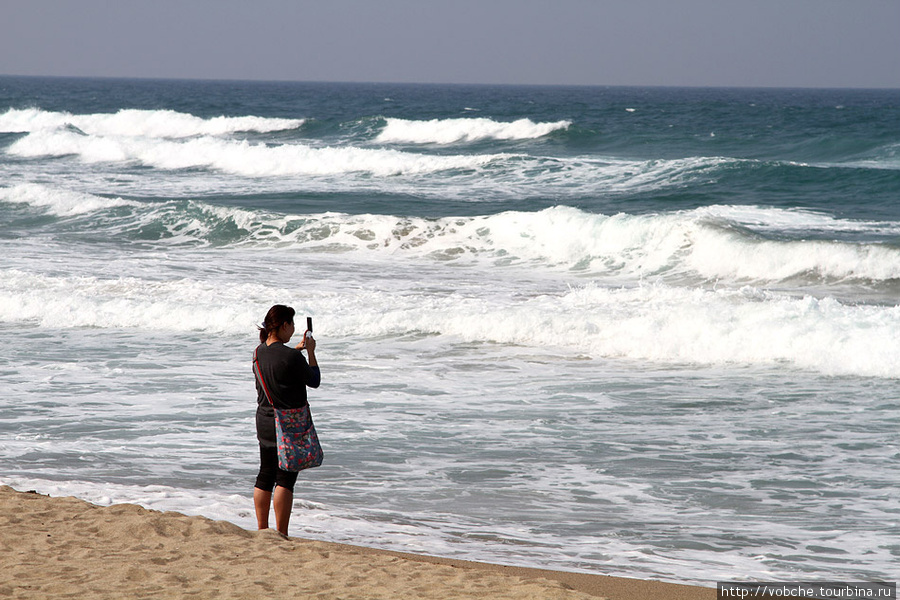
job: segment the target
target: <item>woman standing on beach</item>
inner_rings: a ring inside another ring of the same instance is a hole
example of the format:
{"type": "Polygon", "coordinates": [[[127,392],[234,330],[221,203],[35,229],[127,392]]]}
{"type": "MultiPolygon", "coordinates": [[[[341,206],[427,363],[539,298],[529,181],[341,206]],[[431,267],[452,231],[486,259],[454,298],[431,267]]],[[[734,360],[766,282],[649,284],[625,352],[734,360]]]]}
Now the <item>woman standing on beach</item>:
{"type": "Polygon", "coordinates": [[[308,404],[306,387],[318,388],[320,381],[320,372],[315,355],[316,341],[310,336],[304,335],[302,341],[293,348],[286,345],[294,334],[294,308],[282,305],[274,305],[268,312],[260,331],[260,343],[255,354],[259,373],[271,398],[271,402],[267,399],[266,391],[257,377],[257,396],[256,428],[260,449],[260,467],[254,490],[254,501],[259,530],[268,529],[270,505],[274,505],[276,529],[286,537],[293,503],[293,492],[298,473],[285,471],[278,468],[275,418],[272,404],[279,409],[301,408],[308,404]],[[308,363],[301,352],[304,348],[308,352],[308,363]]]}

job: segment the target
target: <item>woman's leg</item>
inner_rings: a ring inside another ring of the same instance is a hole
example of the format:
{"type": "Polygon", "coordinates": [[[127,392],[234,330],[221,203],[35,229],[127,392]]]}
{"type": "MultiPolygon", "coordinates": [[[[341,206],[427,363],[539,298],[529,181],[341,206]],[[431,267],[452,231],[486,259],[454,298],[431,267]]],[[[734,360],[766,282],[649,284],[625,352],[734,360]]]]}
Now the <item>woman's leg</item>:
{"type": "MultiPolygon", "coordinates": [[[[272,492],[263,490],[257,487],[258,488],[254,488],[254,503],[258,526],[258,530],[263,530],[268,529],[269,510],[273,494],[272,492]]],[[[276,522],[277,520],[277,511],[276,513],[276,522]]]]}
{"type": "Polygon", "coordinates": [[[270,505],[272,504],[273,489],[276,483],[278,468],[277,449],[260,446],[260,467],[254,489],[254,503],[258,526],[260,530],[268,529],[270,505]]]}
{"type": "Polygon", "coordinates": [[[293,502],[293,490],[281,486],[277,486],[274,492],[273,503],[277,530],[282,534],[288,536],[288,529],[293,502]]]}

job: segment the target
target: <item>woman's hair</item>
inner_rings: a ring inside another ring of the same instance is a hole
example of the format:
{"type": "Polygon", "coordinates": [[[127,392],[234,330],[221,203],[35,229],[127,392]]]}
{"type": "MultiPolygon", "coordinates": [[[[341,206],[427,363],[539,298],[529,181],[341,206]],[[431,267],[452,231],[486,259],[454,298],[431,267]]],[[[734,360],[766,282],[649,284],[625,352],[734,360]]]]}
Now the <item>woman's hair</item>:
{"type": "Polygon", "coordinates": [[[262,326],[258,327],[259,331],[260,342],[265,343],[271,333],[277,331],[284,323],[292,323],[296,311],[290,307],[282,305],[275,305],[271,307],[266,315],[262,326]]]}

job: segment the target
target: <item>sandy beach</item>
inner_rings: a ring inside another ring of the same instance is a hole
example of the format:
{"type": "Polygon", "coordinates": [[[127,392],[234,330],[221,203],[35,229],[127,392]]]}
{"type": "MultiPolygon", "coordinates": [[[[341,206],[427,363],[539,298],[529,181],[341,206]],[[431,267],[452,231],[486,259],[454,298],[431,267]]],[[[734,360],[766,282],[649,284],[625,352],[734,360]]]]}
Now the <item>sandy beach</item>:
{"type": "Polygon", "coordinates": [[[0,485],[0,598],[77,598],[81,599],[158,598],[242,599],[247,598],[389,599],[404,598],[452,599],[458,598],[547,599],[574,600],[600,597],[615,600],[662,598],[669,600],[714,599],[715,589],[616,577],[502,566],[399,553],[281,536],[275,531],[251,532],[232,524],[170,512],[163,513],[128,504],[100,507],[75,498],[53,498],[0,485]]]}

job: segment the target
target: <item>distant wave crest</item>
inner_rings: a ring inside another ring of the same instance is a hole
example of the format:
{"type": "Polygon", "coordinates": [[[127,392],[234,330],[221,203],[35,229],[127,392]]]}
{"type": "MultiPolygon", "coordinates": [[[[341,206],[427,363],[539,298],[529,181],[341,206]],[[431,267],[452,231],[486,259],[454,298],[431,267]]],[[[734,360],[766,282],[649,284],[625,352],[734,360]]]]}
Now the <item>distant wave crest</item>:
{"type": "Polygon", "coordinates": [[[500,122],[487,118],[470,118],[436,119],[425,121],[388,118],[385,126],[375,139],[380,143],[448,144],[463,142],[470,142],[488,139],[501,140],[518,140],[540,138],[558,130],[565,130],[571,125],[571,121],[560,121],[549,123],[536,123],[525,117],[512,122],[500,122]]]}
{"type": "Polygon", "coordinates": [[[73,155],[88,163],[115,162],[136,164],[171,170],[195,168],[206,168],[247,177],[266,177],[288,175],[328,175],[358,172],[382,176],[436,172],[451,169],[475,169],[503,155],[470,155],[444,156],[408,153],[400,150],[347,147],[328,147],[318,148],[299,143],[270,146],[266,144],[207,136],[183,140],[152,138],[128,138],[85,135],[64,128],[47,131],[36,131],[14,142],[7,150],[12,155],[31,158],[73,155]]]}
{"type": "Polygon", "coordinates": [[[207,119],[171,110],[152,110],[122,109],[115,113],[77,114],[30,109],[11,109],[0,116],[0,132],[27,133],[50,129],[60,129],[71,126],[88,135],[163,138],[180,138],[207,135],[219,136],[242,132],[269,132],[296,129],[305,122],[301,119],[266,118],[255,116],[241,116],[237,117],[219,116],[207,119]]]}
{"type": "Polygon", "coordinates": [[[348,175],[337,180],[329,178],[327,189],[332,190],[375,187],[386,192],[476,199],[480,196],[591,195],[602,193],[629,193],[682,186],[691,181],[709,179],[725,168],[740,162],[729,158],[707,157],[642,161],[582,157],[558,158],[512,153],[461,153],[447,154],[411,151],[388,147],[316,146],[300,141],[273,144],[206,135],[186,138],[133,137],[89,134],[69,127],[36,130],[12,142],[5,151],[10,155],[31,159],[50,157],[74,157],[86,164],[117,163],[121,167],[143,166],[166,170],[199,169],[241,177],[267,178],[302,177],[304,186],[311,188],[317,185],[312,178],[348,175]],[[440,172],[441,178],[429,177],[440,172]]]}

